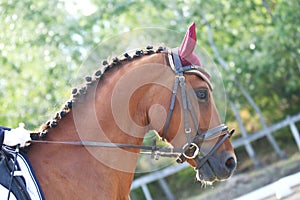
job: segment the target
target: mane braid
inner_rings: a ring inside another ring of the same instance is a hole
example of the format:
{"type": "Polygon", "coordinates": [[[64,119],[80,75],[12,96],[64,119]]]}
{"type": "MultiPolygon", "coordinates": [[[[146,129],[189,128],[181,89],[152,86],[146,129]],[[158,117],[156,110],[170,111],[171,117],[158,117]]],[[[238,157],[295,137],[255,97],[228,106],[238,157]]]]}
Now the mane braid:
{"type": "Polygon", "coordinates": [[[56,113],[54,117],[41,126],[37,132],[31,133],[31,139],[36,140],[41,139],[47,136],[48,130],[56,127],[62,118],[64,118],[71,111],[73,107],[80,97],[86,94],[89,88],[99,81],[103,75],[115,66],[119,66],[123,64],[127,61],[131,61],[137,58],[139,58],[145,55],[150,55],[155,53],[159,53],[166,52],[166,48],[161,46],[154,50],[153,51],[153,46],[148,45],[145,49],[136,50],[132,56],[128,53],[124,53],[122,56],[113,58],[109,64],[105,59],[102,63],[103,67],[94,73],[93,77],[89,76],[85,76],[85,81],[82,87],[78,89],[79,88],[73,88],[71,94],[71,98],[65,103],[60,111],[56,113]]]}

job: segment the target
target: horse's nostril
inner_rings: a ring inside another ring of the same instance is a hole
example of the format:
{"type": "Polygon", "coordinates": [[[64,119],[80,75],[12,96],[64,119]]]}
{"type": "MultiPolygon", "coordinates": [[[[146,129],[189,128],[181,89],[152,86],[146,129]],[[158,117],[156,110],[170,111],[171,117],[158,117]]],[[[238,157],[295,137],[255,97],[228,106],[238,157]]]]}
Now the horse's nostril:
{"type": "Polygon", "coordinates": [[[227,168],[227,169],[231,171],[235,169],[236,165],[236,162],[234,158],[232,157],[230,157],[230,158],[226,160],[225,165],[227,168]]]}

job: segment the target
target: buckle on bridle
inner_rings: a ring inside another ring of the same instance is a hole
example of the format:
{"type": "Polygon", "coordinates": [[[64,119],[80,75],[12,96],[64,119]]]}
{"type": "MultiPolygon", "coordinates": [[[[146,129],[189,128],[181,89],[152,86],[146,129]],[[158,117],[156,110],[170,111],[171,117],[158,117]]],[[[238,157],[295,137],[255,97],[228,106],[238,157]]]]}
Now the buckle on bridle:
{"type": "Polygon", "coordinates": [[[176,161],[178,162],[176,163],[182,163],[187,159],[192,159],[196,158],[199,154],[200,150],[197,144],[193,143],[188,144],[188,143],[183,146],[183,150],[182,154],[178,157],[176,161]],[[193,151],[193,152],[192,156],[187,155],[187,153],[191,153],[191,151],[193,151]],[[193,149],[194,149],[195,149],[194,152],[193,149]]]}
{"type": "MultiPolygon", "coordinates": [[[[200,156],[200,150],[198,145],[197,146],[195,142],[191,143],[189,147],[188,148],[188,143],[184,145],[183,149],[183,153],[176,159],[177,163],[182,163],[188,159],[195,159],[199,154],[200,156]],[[192,153],[191,152],[195,147],[195,151],[194,151],[192,156],[187,155],[188,153],[192,153]]],[[[227,127],[226,126],[223,130],[219,131],[216,132],[218,132],[217,136],[223,136],[221,140],[216,143],[216,144],[210,152],[202,158],[201,159],[200,158],[201,162],[199,169],[207,160],[220,146],[225,140],[226,138],[230,138],[236,130],[232,129],[229,132],[227,127]]],[[[202,137],[202,139],[196,137],[196,138],[193,140],[198,142],[203,140],[206,139],[202,137]]],[[[215,130],[219,129],[222,126],[218,126],[220,127],[215,128],[215,130]]],[[[214,135],[212,134],[210,133],[210,135],[214,135]]],[[[207,131],[206,133],[208,133],[207,131]]],[[[203,134],[202,136],[204,136],[203,134]]]]}
{"type": "Polygon", "coordinates": [[[198,155],[200,150],[198,146],[199,145],[194,144],[196,143],[192,143],[188,144],[188,142],[183,148],[185,151],[181,154],[187,159],[193,159],[198,155]],[[185,153],[188,151],[193,150],[191,149],[195,148],[195,151],[194,151],[192,156],[189,156],[185,153]],[[188,148],[186,151],[185,149],[188,147],[188,148]],[[189,148],[188,146],[189,144],[189,148]]]}

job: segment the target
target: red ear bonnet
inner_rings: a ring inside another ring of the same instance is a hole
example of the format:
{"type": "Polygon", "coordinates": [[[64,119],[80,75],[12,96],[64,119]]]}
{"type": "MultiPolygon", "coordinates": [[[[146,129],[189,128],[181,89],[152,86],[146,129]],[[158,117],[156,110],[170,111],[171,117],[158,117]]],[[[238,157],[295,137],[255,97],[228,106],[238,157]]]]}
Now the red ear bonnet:
{"type": "Polygon", "coordinates": [[[192,23],[192,24],[188,29],[186,33],[182,43],[179,49],[179,56],[181,60],[183,66],[194,64],[193,65],[201,66],[200,60],[198,58],[193,52],[196,45],[197,40],[196,35],[196,27],[195,23],[192,23]]]}

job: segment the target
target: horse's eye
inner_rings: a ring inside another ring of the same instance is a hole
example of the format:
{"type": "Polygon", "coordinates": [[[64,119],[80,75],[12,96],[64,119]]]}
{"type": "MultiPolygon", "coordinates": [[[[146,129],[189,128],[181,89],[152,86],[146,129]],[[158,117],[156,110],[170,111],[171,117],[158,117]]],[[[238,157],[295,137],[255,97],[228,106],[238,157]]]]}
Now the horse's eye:
{"type": "Polygon", "coordinates": [[[196,95],[199,101],[202,102],[207,102],[208,100],[208,90],[206,89],[198,89],[200,90],[195,90],[196,95]]]}

